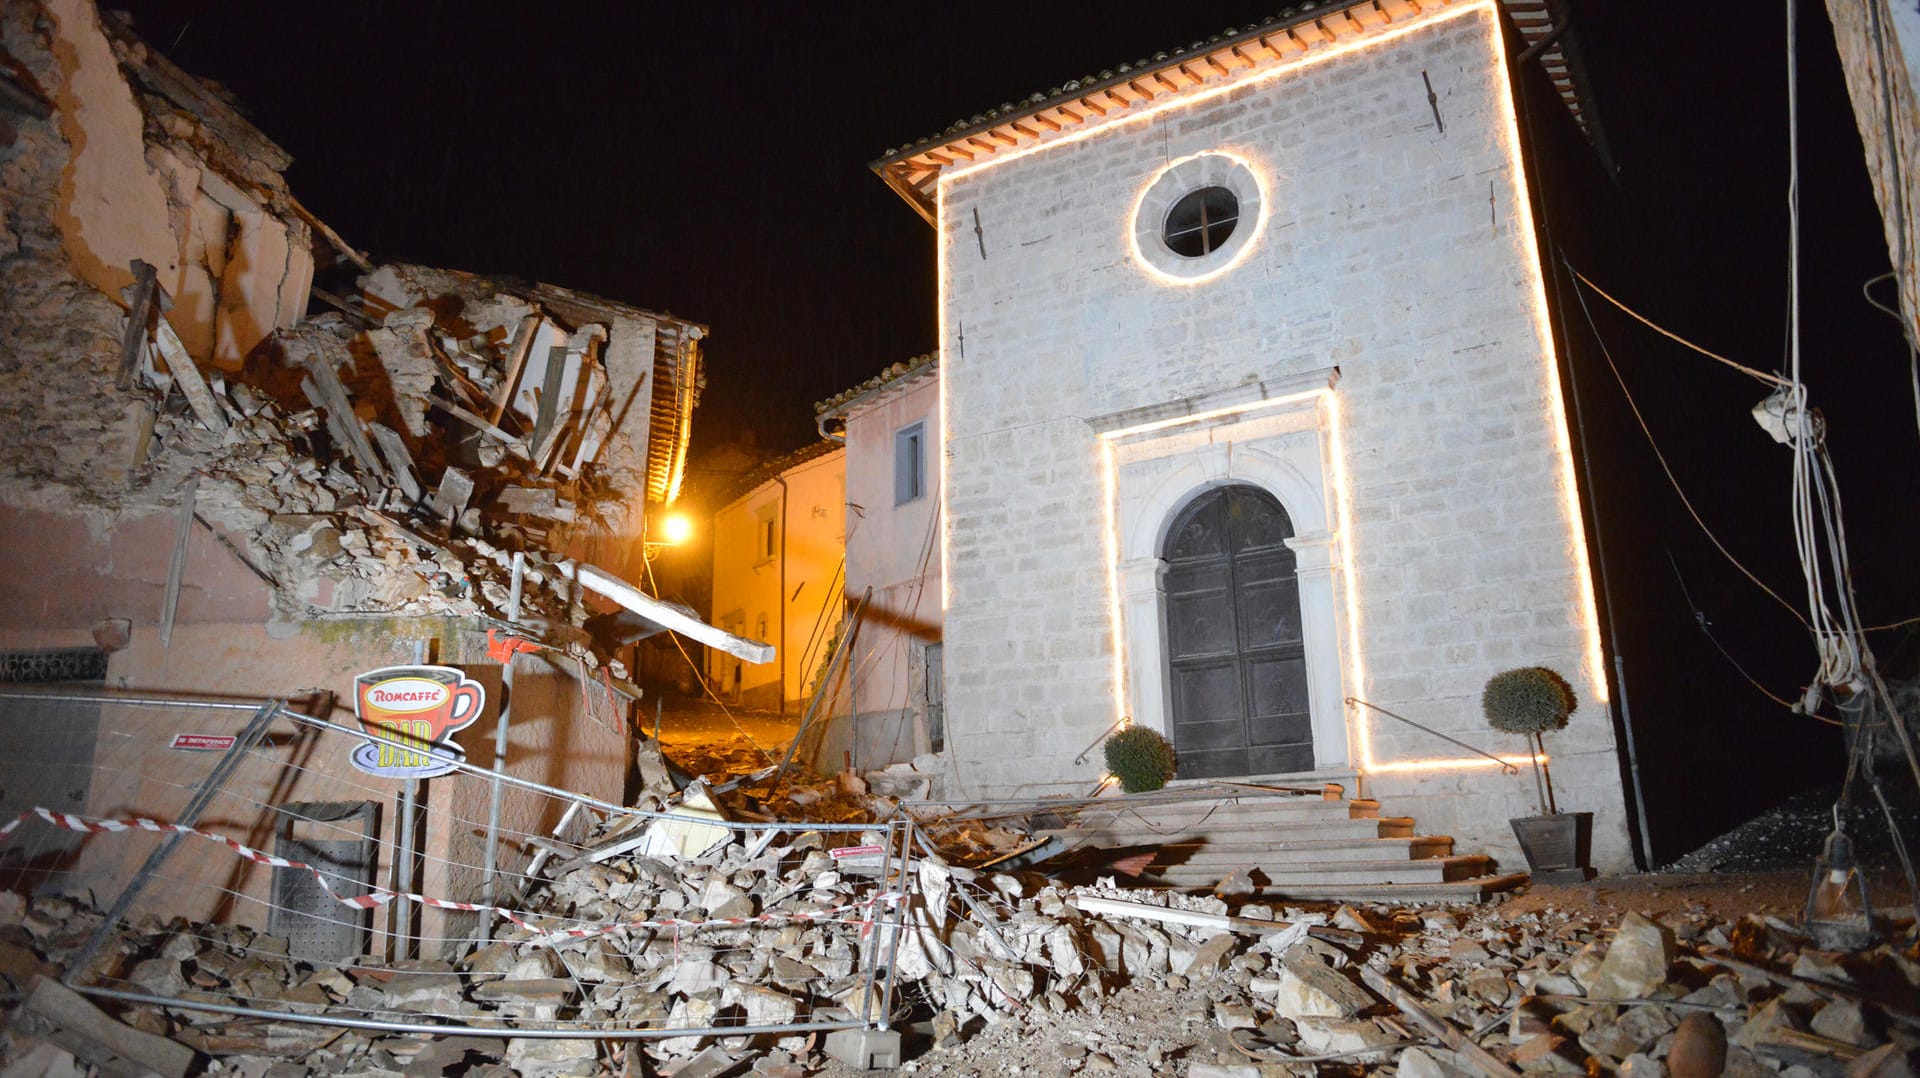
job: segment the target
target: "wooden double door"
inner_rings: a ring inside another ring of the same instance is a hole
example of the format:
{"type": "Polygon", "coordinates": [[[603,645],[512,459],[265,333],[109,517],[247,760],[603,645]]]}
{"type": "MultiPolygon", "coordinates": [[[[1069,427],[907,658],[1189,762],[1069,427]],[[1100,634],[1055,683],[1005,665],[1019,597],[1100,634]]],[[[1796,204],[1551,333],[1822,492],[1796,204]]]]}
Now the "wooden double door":
{"type": "Polygon", "coordinates": [[[1183,511],[1166,539],[1164,587],[1172,737],[1178,759],[1178,778],[1197,778],[1301,772],[1315,767],[1295,553],[1284,542],[1294,534],[1289,517],[1275,498],[1256,487],[1236,485],[1211,490],[1183,511]]]}

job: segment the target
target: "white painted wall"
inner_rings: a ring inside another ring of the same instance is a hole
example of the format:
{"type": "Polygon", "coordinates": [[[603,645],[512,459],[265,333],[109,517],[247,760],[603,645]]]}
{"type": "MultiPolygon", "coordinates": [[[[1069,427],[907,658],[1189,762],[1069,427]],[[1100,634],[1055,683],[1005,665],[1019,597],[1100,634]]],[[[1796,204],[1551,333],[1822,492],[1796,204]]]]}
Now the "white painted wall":
{"type": "MultiPolygon", "coordinates": [[[[1486,678],[1513,665],[1549,664],[1569,676],[1584,705],[1570,728],[1550,739],[1562,808],[1596,811],[1595,864],[1618,869],[1629,863],[1621,787],[1592,626],[1579,523],[1569,508],[1564,424],[1539,311],[1539,285],[1490,5],[1473,5],[1396,39],[1019,157],[958,170],[942,179],[941,278],[951,599],[945,627],[952,778],[969,793],[1003,795],[1091,789],[1100,765],[1072,760],[1136,701],[1116,686],[1115,639],[1153,631],[1136,593],[1115,628],[1116,539],[1109,539],[1101,432],[1128,426],[1136,408],[1172,415],[1184,400],[1258,395],[1336,366],[1341,378],[1318,406],[1305,456],[1278,454],[1318,473],[1273,492],[1296,520],[1326,519],[1301,559],[1331,605],[1314,661],[1316,728],[1352,694],[1501,753],[1521,752],[1486,728],[1477,701],[1486,678]],[[1236,266],[1201,284],[1174,284],[1149,272],[1129,249],[1133,206],[1165,165],[1208,150],[1238,154],[1259,176],[1270,217],[1236,266]],[[1352,513],[1344,523],[1323,498],[1346,472],[1352,513]],[[1446,129],[1436,127],[1421,75],[1431,80],[1446,129]]],[[[1391,813],[1417,815],[1421,829],[1519,863],[1505,820],[1532,812],[1533,781],[1474,764],[1419,765],[1460,751],[1411,728],[1348,720],[1349,762],[1391,813]]],[[[1228,425],[1201,435],[1190,459],[1215,462],[1186,490],[1156,495],[1176,513],[1250,440],[1282,436],[1228,425]]],[[[1128,683],[1152,684],[1134,647],[1128,683]]],[[[1130,490],[1122,515],[1140,516],[1145,494],[1130,490]]]]}
{"type": "Polygon", "coordinates": [[[838,714],[859,717],[859,763],[868,768],[905,760],[928,751],[924,701],[924,647],[941,640],[941,589],[937,532],[941,441],[937,380],[927,372],[873,394],[873,400],[849,407],[846,417],[847,535],[847,595],[855,601],[870,586],[874,591],[855,646],[855,688],[852,700],[840,703],[838,714]],[[896,504],[895,434],[917,423],[924,425],[926,453],[925,494],[896,504]]]}

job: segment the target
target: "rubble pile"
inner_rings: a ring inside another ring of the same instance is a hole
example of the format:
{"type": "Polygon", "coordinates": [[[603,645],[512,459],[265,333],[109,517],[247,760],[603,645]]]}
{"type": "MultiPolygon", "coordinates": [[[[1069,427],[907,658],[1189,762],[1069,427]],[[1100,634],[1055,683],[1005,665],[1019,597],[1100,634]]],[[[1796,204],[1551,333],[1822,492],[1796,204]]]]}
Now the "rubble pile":
{"type": "MultiPolygon", "coordinates": [[[[933,1074],[965,1070],[998,1052],[1010,1059],[1058,1059],[1058,1074],[1095,1074],[1180,1060],[1189,1076],[1256,1078],[1277,1062],[1441,1078],[1489,1074],[1742,1075],[1900,1074],[1920,1036],[1920,961],[1896,944],[1847,955],[1819,951],[1789,923],[1758,915],[1723,922],[1697,906],[1657,922],[1633,912],[1617,919],[1552,910],[1506,916],[1500,906],[1280,908],[1112,886],[1063,887],[1035,873],[984,873],[921,857],[909,869],[908,932],[861,931],[866,908],[884,920],[877,861],[835,858],[830,845],[878,845],[882,834],[738,833],[690,856],[632,843],[668,821],[618,823],[588,849],[629,848],[615,856],[566,861],[531,901],[549,932],[515,928],[455,959],[323,966],[288,956],[286,941],[235,926],[147,925],[103,953],[92,973],[167,998],[406,1021],[528,1022],[682,1029],[844,1020],[870,1006],[867,964],[892,958],[895,1021],[933,1041],[907,1068],[933,1074]],[[770,917],[770,921],[693,930],[623,929],[578,939],[552,933],[557,924],[770,917]]],[[[432,1074],[465,1061],[469,1074],[548,1076],[651,1072],[754,1062],[761,1074],[801,1075],[828,1065],[814,1040],[795,1033],[672,1036],[633,1044],[498,1036],[445,1038],[131,1007],[123,1019],[211,1056],[219,1074],[432,1074]]],[[[98,916],[70,898],[7,896],[0,929],[0,972],[19,990],[73,954],[98,916]]]]}
{"type": "Polygon", "coordinates": [[[939,1074],[945,1046],[958,1064],[973,1058],[960,1043],[971,1018],[1016,1027],[997,1038],[1035,1052],[1032,1037],[1060,1036],[1065,1073],[1110,1071],[1134,1051],[1151,1064],[1179,1056],[1195,1076],[1258,1078],[1265,1063],[1335,1064],[1429,1078],[1508,1073],[1654,1075],[1909,1074],[1908,1053],[1920,1048],[1920,969],[1911,947],[1885,945],[1852,955],[1818,951],[1794,926],[1768,916],[1719,923],[1702,912],[1659,923],[1633,912],[1613,923],[1558,911],[1504,916],[1499,907],[1282,909],[1246,904],[1229,917],[1222,899],[1099,888],[1058,889],[1026,874],[985,876],[922,865],[930,910],[941,887],[965,887],[976,894],[967,924],[932,922],[952,948],[946,965],[928,949],[903,948],[900,973],[909,982],[929,967],[937,1049],[917,1065],[939,1074]],[[1179,1018],[1172,1036],[1136,1044],[1100,1019],[1120,988],[1172,993],[1179,1018]],[[1435,1018],[1452,1031],[1453,1045],[1435,1039],[1425,1026],[1435,1018]],[[1084,1038],[1095,1029],[1120,1033],[1118,1046],[1084,1038]]]}
{"type": "MultiPolygon", "coordinates": [[[[526,289],[470,275],[408,266],[385,266],[361,279],[362,293],[342,308],[275,332],[249,357],[244,372],[207,374],[165,360],[170,332],[161,313],[153,340],[142,346],[136,382],[155,402],[137,484],[119,504],[188,508],[250,572],[272,587],[274,618],[288,623],[341,614],[507,616],[513,550],[528,554],[520,622],[546,643],[582,654],[612,654],[624,639],[589,640],[579,589],[562,575],[558,551],[590,554],[597,540],[634,535],[649,489],[649,406],[657,351],[669,334],[662,319],[548,286],[526,289]],[[546,306],[566,309],[566,322],[546,306]]],[[[618,541],[617,569],[634,543],[618,541]]]]}

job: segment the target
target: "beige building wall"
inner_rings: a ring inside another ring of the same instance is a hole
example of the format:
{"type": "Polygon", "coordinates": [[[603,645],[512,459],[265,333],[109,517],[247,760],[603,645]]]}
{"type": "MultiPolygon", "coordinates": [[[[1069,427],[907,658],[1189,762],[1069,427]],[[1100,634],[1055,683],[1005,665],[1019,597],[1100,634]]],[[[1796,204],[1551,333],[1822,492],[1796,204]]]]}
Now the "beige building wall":
{"type": "Polygon", "coordinates": [[[746,706],[797,713],[804,708],[821,654],[840,614],[842,593],[838,587],[845,550],[845,453],[837,447],[786,468],[721,508],[712,519],[713,579],[711,623],[726,631],[775,645],[776,657],[771,663],[751,664],[709,649],[707,672],[716,694],[746,706]]]}

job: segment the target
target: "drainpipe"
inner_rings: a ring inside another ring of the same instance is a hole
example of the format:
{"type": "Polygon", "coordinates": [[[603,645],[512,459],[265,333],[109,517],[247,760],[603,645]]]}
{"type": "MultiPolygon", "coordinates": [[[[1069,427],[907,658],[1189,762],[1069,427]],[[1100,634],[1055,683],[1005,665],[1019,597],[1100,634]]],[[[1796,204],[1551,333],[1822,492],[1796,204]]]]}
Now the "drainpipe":
{"type": "Polygon", "coordinates": [[[786,564],[787,524],[789,493],[787,480],[783,476],[775,475],[774,480],[782,486],[779,521],[779,631],[778,650],[779,672],[779,712],[783,717],[786,713],[786,676],[788,659],[787,638],[787,621],[786,564]]]}
{"type": "Polygon", "coordinates": [[[835,417],[830,413],[822,413],[816,416],[816,430],[822,439],[842,445],[846,445],[846,429],[844,417],[842,423],[839,433],[830,432],[825,425],[828,420],[835,417]]]}

